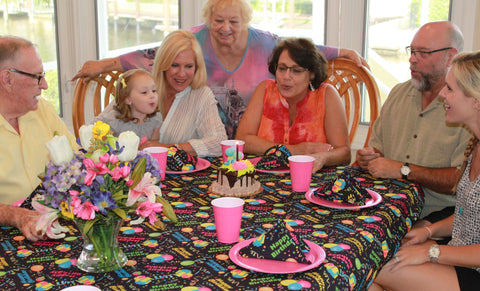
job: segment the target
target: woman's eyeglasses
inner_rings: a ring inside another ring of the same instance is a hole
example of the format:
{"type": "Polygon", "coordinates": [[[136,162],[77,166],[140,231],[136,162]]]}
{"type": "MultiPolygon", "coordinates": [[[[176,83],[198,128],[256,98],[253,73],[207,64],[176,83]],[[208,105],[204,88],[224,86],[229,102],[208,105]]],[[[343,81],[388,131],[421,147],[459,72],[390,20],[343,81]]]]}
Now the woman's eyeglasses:
{"type": "Polygon", "coordinates": [[[33,74],[22,71],[15,69],[9,69],[9,71],[21,74],[38,80],[38,83],[36,84],[40,85],[42,79],[45,78],[45,72],[44,72],[40,74],[33,74]]]}
{"type": "Polygon", "coordinates": [[[276,70],[278,73],[285,74],[289,69],[292,74],[297,76],[307,71],[309,69],[298,66],[294,66],[290,67],[283,65],[277,65],[276,70]]]}

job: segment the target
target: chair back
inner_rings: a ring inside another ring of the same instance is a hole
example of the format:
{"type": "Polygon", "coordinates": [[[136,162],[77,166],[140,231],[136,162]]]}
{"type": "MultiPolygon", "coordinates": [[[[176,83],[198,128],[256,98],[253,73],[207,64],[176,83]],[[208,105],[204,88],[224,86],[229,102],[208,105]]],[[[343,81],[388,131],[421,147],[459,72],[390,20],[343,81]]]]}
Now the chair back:
{"type": "Polygon", "coordinates": [[[344,103],[349,131],[349,135],[350,143],[352,144],[363,113],[368,116],[370,124],[368,128],[368,133],[363,146],[367,146],[370,138],[374,122],[377,118],[379,114],[380,99],[379,91],[375,80],[369,69],[363,66],[359,67],[352,60],[341,58],[333,59],[328,62],[328,77],[325,82],[334,86],[337,90],[344,103]],[[362,92],[366,93],[362,99],[362,92]]]}
{"type": "Polygon", "coordinates": [[[122,72],[111,71],[113,72],[103,73],[97,77],[85,82],[83,78],[78,80],[74,92],[72,114],[74,133],[77,138],[79,135],[78,131],[81,126],[87,123],[91,123],[95,116],[99,115],[115,96],[115,85],[117,80],[122,72]]]}

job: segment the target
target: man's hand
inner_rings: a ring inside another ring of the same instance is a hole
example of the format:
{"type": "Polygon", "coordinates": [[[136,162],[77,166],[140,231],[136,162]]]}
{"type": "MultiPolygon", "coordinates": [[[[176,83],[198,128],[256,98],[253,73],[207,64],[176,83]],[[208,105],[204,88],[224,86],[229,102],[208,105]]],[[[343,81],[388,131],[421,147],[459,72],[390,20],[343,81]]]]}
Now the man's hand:
{"type": "Polygon", "coordinates": [[[372,147],[365,147],[365,148],[357,150],[356,155],[356,160],[359,165],[362,169],[367,170],[368,168],[369,162],[375,159],[380,157],[381,155],[380,153],[376,153],[372,147]]]}

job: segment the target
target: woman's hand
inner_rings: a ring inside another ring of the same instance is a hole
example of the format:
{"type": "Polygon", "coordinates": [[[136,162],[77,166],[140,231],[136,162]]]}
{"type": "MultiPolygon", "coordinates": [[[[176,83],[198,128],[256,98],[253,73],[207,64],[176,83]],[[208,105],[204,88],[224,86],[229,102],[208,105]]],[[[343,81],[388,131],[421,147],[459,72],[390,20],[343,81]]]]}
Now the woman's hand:
{"type": "Polygon", "coordinates": [[[338,57],[342,57],[347,58],[353,60],[360,68],[360,66],[364,66],[370,69],[368,64],[366,61],[357,51],[349,49],[339,49],[338,57]]]}
{"type": "Polygon", "coordinates": [[[82,67],[72,79],[74,81],[80,78],[85,78],[83,82],[87,82],[103,73],[111,71],[123,71],[119,57],[115,58],[111,58],[99,60],[90,60],[85,62],[82,67]]]}
{"type": "Polygon", "coordinates": [[[430,234],[426,227],[422,227],[418,228],[414,228],[412,229],[407,233],[402,241],[402,246],[407,246],[419,244],[426,242],[429,238],[430,234]]]}
{"type": "Polygon", "coordinates": [[[412,265],[418,265],[431,261],[428,253],[429,249],[432,244],[430,241],[426,243],[420,244],[418,245],[402,246],[392,259],[384,266],[385,270],[392,272],[394,272],[405,266],[412,265]]]}
{"type": "Polygon", "coordinates": [[[304,142],[294,145],[287,145],[292,155],[307,155],[316,153],[321,152],[327,152],[333,149],[332,145],[326,143],[316,142],[304,142]]]}

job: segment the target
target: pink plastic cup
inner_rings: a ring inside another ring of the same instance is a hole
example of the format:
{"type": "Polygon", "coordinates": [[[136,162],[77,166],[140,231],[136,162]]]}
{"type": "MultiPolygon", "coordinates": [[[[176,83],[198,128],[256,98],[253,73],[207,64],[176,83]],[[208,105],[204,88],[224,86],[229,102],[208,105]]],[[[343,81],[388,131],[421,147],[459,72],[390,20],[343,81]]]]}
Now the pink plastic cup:
{"type": "Polygon", "coordinates": [[[313,167],[314,158],[310,156],[300,155],[295,155],[288,158],[290,166],[290,172],[292,187],[293,190],[297,192],[305,192],[309,190],[313,167]]]}
{"type": "Polygon", "coordinates": [[[166,164],[167,162],[168,148],[162,147],[149,147],[144,149],[144,151],[148,152],[152,157],[156,158],[159,164],[161,172],[161,180],[163,181],[165,178],[166,164]]]}
{"type": "Polygon", "coordinates": [[[223,197],[212,200],[215,222],[216,229],[218,241],[222,243],[233,243],[238,242],[240,233],[242,213],[243,211],[244,200],[236,197],[223,197]]]}
{"type": "Polygon", "coordinates": [[[243,156],[243,151],[245,142],[240,140],[225,140],[221,142],[221,143],[223,159],[223,163],[227,163],[227,161],[232,160],[234,161],[243,159],[244,155],[243,156]],[[238,151],[238,156],[237,153],[237,149],[238,151]]]}

